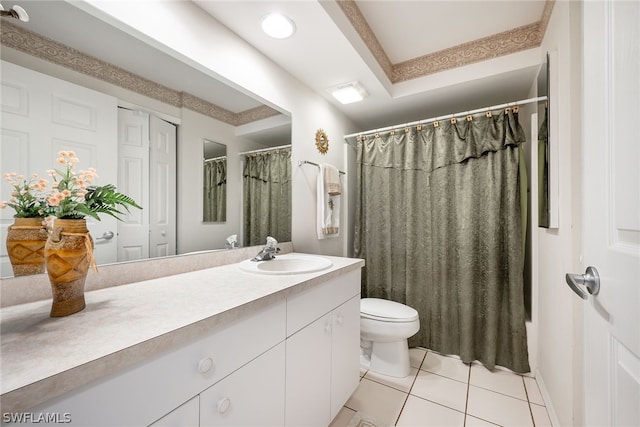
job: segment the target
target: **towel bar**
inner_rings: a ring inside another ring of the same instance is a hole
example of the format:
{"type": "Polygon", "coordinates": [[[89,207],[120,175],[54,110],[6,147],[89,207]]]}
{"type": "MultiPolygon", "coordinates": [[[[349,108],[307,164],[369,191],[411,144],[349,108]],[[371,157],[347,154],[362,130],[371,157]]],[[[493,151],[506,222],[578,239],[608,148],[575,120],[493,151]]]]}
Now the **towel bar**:
{"type": "MultiPolygon", "coordinates": [[[[310,161],[304,160],[298,162],[298,166],[302,166],[304,164],[308,164],[313,165],[319,168],[321,166],[318,164],[310,161]]],[[[346,175],[346,172],[340,171],[339,170],[339,174],[342,175],[346,175]]]]}

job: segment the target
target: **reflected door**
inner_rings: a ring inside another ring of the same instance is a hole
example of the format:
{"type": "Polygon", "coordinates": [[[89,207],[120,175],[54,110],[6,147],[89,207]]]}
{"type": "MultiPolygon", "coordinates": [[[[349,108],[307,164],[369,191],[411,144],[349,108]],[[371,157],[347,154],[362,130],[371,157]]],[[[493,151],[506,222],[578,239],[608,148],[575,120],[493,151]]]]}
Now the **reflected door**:
{"type": "Polygon", "coordinates": [[[118,261],[129,261],[149,258],[149,166],[149,113],[118,108],[118,146],[119,150],[118,175],[118,189],[133,198],[144,209],[133,209],[123,217],[123,221],[118,224],[118,261]]]}
{"type": "MultiPolygon", "coordinates": [[[[34,173],[46,178],[46,171],[59,166],[56,162],[58,152],[72,150],[80,160],[74,171],[95,167],[99,177],[94,184],[101,185],[118,182],[115,165],[117,161],[117,146],[113,143],[117,138],[117,100],[113,97],[3,61],[1,62],[2,71],[1,160],[2,173],[15,172],[28,176],[34,173]]],[[[100,222],[87,217],[87,225],[96,242],[94,253],[98,264],[116,262],[117,219],[102,214],[100,222]],[[104,235],[111,235],[115,236],[111,239],[98,239],[104,235]]],[[[6,236],[6,229],[13,221],[13,211],[9,208],[0,211],[3,243],[6,236]]],[[[2,244],[0,258],[2,266],[1,276],[10,276],[12,272],[4,244],[2,244]]],[[[4,181],[1,185],[0,200],[9,200],[11,188],[4,181]]]]}
{"type": "Polygon", "coordinates": [[[118,226],[119,241],[118,250],[118,261],[128,261],[176,254],[176,162],[176,126],[147,113],[119,108],[119,175],[118,188],[136,200],[144,209],[130,211],[118,226]]]}
{"type": "Polygon", "coordinates": [[[149,239],[150,257],[156,257],[172,255],[176,255],[176,126],[157,117],[151,115],[150,120],[150,205],[149,210],[150,230],[149,239]]]}

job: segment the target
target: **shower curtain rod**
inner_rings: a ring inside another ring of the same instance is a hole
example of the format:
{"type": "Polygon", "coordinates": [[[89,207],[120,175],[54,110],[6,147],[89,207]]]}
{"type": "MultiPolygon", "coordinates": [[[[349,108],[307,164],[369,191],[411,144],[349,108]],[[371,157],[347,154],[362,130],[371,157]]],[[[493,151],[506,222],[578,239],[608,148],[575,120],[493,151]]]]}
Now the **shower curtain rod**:
{"type": "Polygon", "coordinates": [[[253,150],[240,153],[237,154],[239,155],[245,155],[274,150],[286,148],[291,148],[291,144],[287,144],[289,145],[285,145],[268,148],[262,149],[253,150]]]}
{"type": "Polygon", "coordinates": [[[343,137],[345,139],[358,136],[366,135],[379,132],[383,132],[395,129],[434,122],[451,118],[470,115],[484,112],[492,110],[523,105],[531,103],[535,103],[547,100],[547,96],[541,96],[502,104],[478,109],[440,116],[422,120],[375,129],[350,134],[343,137]]]}
{"type": "Polygon", "coordinates": [[[209,162],[216,161],[220,160],[225,159],[228,157],[226,156],[219,156],[214,158],[204,159],[204,162],[209,162]]]}

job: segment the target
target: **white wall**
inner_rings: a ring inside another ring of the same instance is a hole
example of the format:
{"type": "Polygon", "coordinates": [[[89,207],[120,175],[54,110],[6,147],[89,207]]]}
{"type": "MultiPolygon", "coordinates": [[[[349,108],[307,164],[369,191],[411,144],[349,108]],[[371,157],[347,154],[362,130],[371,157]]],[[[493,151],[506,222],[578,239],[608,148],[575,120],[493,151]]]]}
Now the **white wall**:
{"type": "Polygon", "coordinates": [[[551,65],[557,67],[556,98],[550,100],[550,120],[557,125],[557,140],[550,139],[550,144],[558,144],[558,161],[560,166],[558,180],[559,202],[559,229],[538,229],[539,248],[538,295],[539,308],[538,317],[538,334],[537,377],[544,387],[543,393],[553,421],[559,425],[581,425],[582,345],[581,341],[582,319],[582,302],[565,284],[565,272],[576,272],[579,267],[580,227],[580,95],[581,88],[580,31],[581,3],[557,1],[542,45],[542,54],[551,51],[557,51],[557,63],[551,65]]]}

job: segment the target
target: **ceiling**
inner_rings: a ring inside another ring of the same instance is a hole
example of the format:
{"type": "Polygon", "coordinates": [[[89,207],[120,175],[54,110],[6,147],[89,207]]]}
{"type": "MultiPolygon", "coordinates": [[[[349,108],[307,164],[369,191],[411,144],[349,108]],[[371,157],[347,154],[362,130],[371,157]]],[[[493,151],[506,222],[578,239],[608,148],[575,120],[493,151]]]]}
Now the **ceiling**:
{"type": "Polygon", "coordinates": [[[544,0],[487,1],[483,0],[453,1],[412,0],[302,1],[230,1],[192,0],[200,7],[297,78],[333,103],[351,119],[360,130],[396,124],[526,98],[539,68],[528,64],[519,69],[497,72],[493,76],[452,86],[435,85],[433,76],[449,67],[459,66],[539,46],[553,2],[544,0]],[[295,22],[297,29],[293,36],[284,40],[271,39],[260,30],[261,18],[274,10],[283,13],[295,22]],[[346,105],[338,104],[329,94],[328,88],[355,80],[361,82],[370,94],[363,102],[346,105]],[[424,73],[408,71],[426,69],[424,73]]]}
{"type": "MultiPolygon", "coordinates": [[[[331,102],[354,122],[355,130],[364,130],[526,98],[537,72],[537,64],[526,63],[519,67],[497,69],[487,77],[447,84],[438,79],[442,71],[484,61],[539,46],[553,2],[544,0],[482,1],[421,1],[383,0],[374,1],[328,0],[251,1],[191,0],[198,6],[291,74],[331,102]],[[272,11],[281,11],[295,22],[298,31],[290,38],[285,40],[271,39],[260,30],[261,18],[272,11]],[[364,101],[342,106],[331,97],[327,89],[354,80],[361,82],[370,94],[364,101]]],[[[149,47],[65,2],[16,0],[11,3],[22,5],[31,16],[26,28],[173,89],[193,93],[232,112],[239,112],[259,106],[259,102],[246,94],[149,47]],[[113,46],[126,46],[126,49],[113,49],[113,46]]]]}

